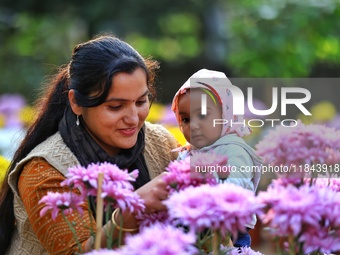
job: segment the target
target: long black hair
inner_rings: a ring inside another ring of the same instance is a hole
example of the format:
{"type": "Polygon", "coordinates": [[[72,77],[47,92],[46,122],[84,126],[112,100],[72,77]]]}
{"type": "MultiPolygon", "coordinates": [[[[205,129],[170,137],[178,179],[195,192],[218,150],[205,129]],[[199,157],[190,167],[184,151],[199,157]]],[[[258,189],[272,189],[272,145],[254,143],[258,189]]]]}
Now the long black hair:
{"type": "Polygon", "coordinates": [[[111,86],[114,75],[122,72],[127,73],[132,73],[136,68],[141,68],[146,72],[148,88],[150,92],[151,101],[156,97],[156,91],[154,85],[156,71],[158,68],[158,62],[151,59],[145,59],[130,45],[111,34],[99,35],[87,42],[76,45],[72,53],[71,61],[66,65],[61,66],[56,74],[47,80],[45,91],[37,102],[38,109],[39,109],[37,118],[27,131],[26,135],[22,141],[12,160],[1,189],[0,198],[0,255],[4,254],[10,245],[13,234],[15,230],[15,218],[13,204],[14,194],[8,184],[8,175],[14,170],[17,163],[28,155],[31,150],[39,144],[58,131],[58,126],[66,108],[69,104],[68,99],[68,90],[74,89],[77,104],[84,107],[91,107],[99,105],[105,101],[111,86]]]}

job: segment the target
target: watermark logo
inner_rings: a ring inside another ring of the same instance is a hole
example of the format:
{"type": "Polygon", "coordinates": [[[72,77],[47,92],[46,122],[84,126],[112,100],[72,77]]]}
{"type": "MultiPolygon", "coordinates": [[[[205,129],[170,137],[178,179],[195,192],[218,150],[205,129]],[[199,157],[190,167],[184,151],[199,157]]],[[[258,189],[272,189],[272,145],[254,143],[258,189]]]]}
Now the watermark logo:
{"type": "MultiPolygon", "coordinates": [[[[297,120],[292,119],[262,118],[265,116],[269,116],[277,111],[279,107],[280,112],[280,116],[287,116],[287,106],[290,105],[297,108],[303,115],[308,116],[312,115],[307,109],[305,105],[307,103],[311,100],[311,93],[308,89],[300,87],[271,87],[271,106],[267,109],[257,109],[254,105],[254,98],[253,87],[247,87],[247,98],[240,88],[231,84],[227,78],[224,82],[222,77],[217,83],[215,79],[210,79],[210,84],[214,83],[211,87],[215,87],[217,91],[229,89],[232,94],[233,100],[232,105],[233,115],[239,115],[243,116],[245,113],[245,100],[250,113],[261,118],[257,119],[249,119],[247,124],[251,127],[262,127],[266,121],[273,127],[278,122],[280,122],[282,126],[293,127],[297,125],[297,120]]],[[[214,119],[212,126],[230,124],[228,125],[239,124],[247,125],[245,120],[241,122],[233,122],[233,120],[221,119],[214,119]]],[[[207,115],[207,94],[201,94],[201,115],[207,115]]],[[[207,79],[207,84],[209,84],[209,79],[207,79]]]]}

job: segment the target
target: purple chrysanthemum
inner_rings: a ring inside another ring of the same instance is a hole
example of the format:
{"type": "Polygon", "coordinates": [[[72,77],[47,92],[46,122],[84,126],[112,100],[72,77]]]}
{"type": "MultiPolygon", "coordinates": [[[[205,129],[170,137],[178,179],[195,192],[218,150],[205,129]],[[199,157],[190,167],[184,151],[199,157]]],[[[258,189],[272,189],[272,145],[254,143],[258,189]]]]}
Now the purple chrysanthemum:
{"type": "Polygon", "coordinates": [[[297,236],[301,231],[304,225],[306,224],[317,227],[321,218],[319,211],[319,206],[317,197],[311,186],[303,186],[299,188],[291,185],[286,187],[283,187],[279,185],[273,185],[268,188],[266,192],[260,192],[258,196],[259,201],[265,204],[269,209],[265,215],[261,215],[262,220],[266,225],[268,222],[274,236],[287,236],[292,235],[297,236]]]}
{"type": "Polygon", "coordinates": [[[202,171],[202,168],[206,169],[212,167],[220,166],[222,167],[226,167],[227,160],[227,156],[218,155],[211,153],[201,153],[197,152],[191,156],[179,161],[173,161],[167,166],[166,170],[170,173],[164,177],[164,180],[170,188],[171,192],[185,189],[186,188],[192,186],[196,187],[207,183],[211,185],[214,185],[218,183],[216,178],[211,171],[202,171]],[[200,168],[200,171],[197,171],[196,167],[200,168]]]}
{"type": "Polygon", "coordinates": [[[323,164],[334,164],[340,162],[340,155],[339,151],[340,147],[340,131],[333,128],[318,124],[305,125],[299,121],[296,127],[278,127],[274,130],[268,133],[266,137],[256,145],[257,152],[263,157],[265,163],[281,166],[280,165],[290,166],[294,165],[298,167],[307,164],[314,164],[318,163],[323,164]]]}
{"type": "Polygon", "coordinates": [[[172,226],[160,224],[156,224],[148,228],[143,229],[139,234],[131,236],[127,236],[125,241],[126,245],[122,249],[123,254],[130,255],[149,255],[153,254],[172,255],[190,255],[197,254],[197,249],[193,246],[196,240],[194,235],[190,233],[185,233],[181,230],[172,226]]]}
{"type": "Polygon", "coordinates": [[[339,239],[340,232],[339,230],[332,233],[330,233],[329,229],[325,228],[306,228],[299,239],[300,242],[303,243],[303,249],[306,255],[307,254],[308,254],[318,251],[325,254],[332,254],[336,251],[340,251],[340,237],[339,239]]]}
{"type": "Polygon", "coordinates": [[[238,231],[245,231],[245,225],[249,224],[252,220],[252,215],[259,212],[261,206],[256,201],[253,192],[231,183],[227,183],[223,184],[219,184],[214,186],[204,185],[197,187],[189,187],[170,196],[168,200],[164,201],[169,211],[170,219],[177,223],[190,227],[190,229],[196,232],[199,232],[205,229],[218,230],[225,234],[228,232],[235,235],[238,231]]]}
{"type": "Polygon", "coordinates": [[[240,250],[237,254],[235,250],[234,249],[235,255],[239,254],[237,255],[264,255],[260,252],[252,250],[250,247],[240,247],[240,250]]]}
{"type": "Polygon", "coordinates": [[[208,152],[204,153],[200,152],[193,152],[191,158],[190,156],[191,163],[191,167],[194,168],[197,166],[210,166],[219,165],[223,166],[227,164],[228,160],[227,156],[223,155],[215,154],[217,153],[208,152]]]}
{"type": "Polygon", "coordinates": [[[118,249],[118,250],[101,249],[99,250],[94,250],[90,252],[83,254],[86,255],[123,255],[125,254],[118,249]]]}
{"type": "Polygon", "coordinates": [[[321,227],[328,227],[331,231],[331,229],[335,229],[340,230],[340,217],[339,219],[340,211],[340,193],[334,190],[329,187],[320,187],[314,186],[313,189],[314,193],[316,193],[317,199],[319,206],[320,209],[319,214],[321,215],[322,219],[322,223],[321,227]]]}
{"type": "Polygon", "coordinates": [[[137,218],[139,222],[139,228],[141,229],[149,227],[155,224],[155,223],[170,224],[169,215],[167,211],[160,211],[155,213],[147,214],[145,213],[138,216],[137,217],[137,218]]]}
{"type": "Polygon", "coordinates": [[[116,182],[110,182],[103,184],[102,189],[103,190],[102,194],[102,198],[103,198],[106,205],[110,204],[112,208],[119,206],[118,207],[123,211],[127,210],[127,209],[131,212],[135,212],[138,214],[142,212],[145,209],[144,202],[139,196],[138,194],[127,188],[123,188],[119,185],[116,184],[116,182]]]}
{"type": "MultiPolygon", "coordinates": [[[[257,252],[253,250],[249,247],[231,247],[220,245],[220,253],[218,254],[233,255],[263,255],[262,253],[258,252],[257,252]]],[[[212,255],[214,254],[213,250],[212,252],[210,252],[206,255],[212,255]]]]}
{"type": "Polygon", "coordinates": [[[52,219],[55,220],[59,212],[61,211],[66,215],[70,214],[74,211],[72,210],[78,211],[82,215],[83,211],[81,207],[84,203],[82,197],[79,196],[71,192],[59,193],[52,192],[48,192],[39,202],[39,204],[44,203],[46,203],[45,204],[44,208],[40,211],[40,217],[44,216],[47,212],[47,211],[52,210],[51,215],[52,219]]]}
{"type": "Polygon", "coordinates": [[[105,162],[100,164],[99,163],[97,170],[104,173],[104,180],[107,182],[114,182],[117,186],[122,188],[127,189],[133,190],[133,187],[130,182],[135,182],[137,177],[138,177],[139,171],[136,169],[129,173],[128,170],[126,170],[120,169],[117,165],[105,162]]]}
{"type": "Polygon", "coordinates": [[[228,157],[224,155],[220,155],[212,152],[193,152],[191,158],[190,156],[190,160],[191,170],[192,174],[204,174],[205,179],[214,179],[219,176],[220,177],[226,178],[229,176],[230,172],[230,166],[227,165],[228,159],[228,157]]]}
{"type": "Polygon", "coordinates": [[[61,181],[61,186],[66,186],[79,188],[84,195],[84,196],[91,195],[96,196],[97,191],[96,186],[97,188],[98,176],[98,172],[96,168],[97,164],[92,164],[87,167],[88,168],[81,166],[80,165],[68,168],[68,172],[66,175],[67,179],[62,182],[61,181]]]}
{"type": "Polygon", "coordinates": [[[280,186],[279,182],[275,182],[264,192],[260,192],[257,199],[266,206],[266,212],[260,215],[263,222],[268,225],[273,237],[290,237],[290,243],[294,236],[294,246],[303,248],[307,253],[317,251],[327,252],[332,251],[339,251],[340,247],[338,245],[340,242],[339,232],[340,228],[340,220],[338,216],[340,213],[340,193],[332,189],[328,186],[322,186],[305,184],[299,187],[292,185],[284,186],[280,186]]]}
{"type": "Polygon", "coordinates": [[[98,180],[98,174],[103,173],[104,175],[103,184],[110,182],[111,183],[113,182],[115,186],[125,189],[133,190],[133,185],[129,182],[135,181],[138,176],[138,170],[135,170],[130,173],[126,170],[120,169],[117,165],[105,162],[103,163],[91,164],[86,167],[78,166],[68,168],[69,172],[67,174],[67,179],[60,184],[63,186],[67,186],[81,188],[79,189],[83,191],[87,191],[85,195],[97,196],[98,180]]]}
{"type": "Polygon", "coordinates": [[[168,175],[164,176],[164,180],[166,184],[170,187],[171,192],[177,190],[181,190],[192,185],[196,186],[202,183],[203,179],[203,176],[199,179],[192,179],[190,168],[190,159],[188,156],[186,159],[179,161],[174,161],[170,162],[166,169],[169,173],[168,175]]]}
{"type": "MultiPolygon", "coordinates": [[[[323,187],[327,187],[336,192],[340,192],[340,180],[338,176],[332,176],[328,177],[322,176],[324,177],[319,176],[319,177],[314,179],[314,185],[321,188],[323,187]]],[[[304,181],[307,183],[308,183],[309,180],[308,179],[304,181]]]]}
{"type": "Polygon", "coordinates": [[[12,128],[20,128],[24,125],[23,124],[22,120],[20,120],[20,112],[26,105],[26,100],[22,95],[18,94],[10,94],[8,93],[0,95],[0,116],[4,116],[5,118],[5,124],[4,122],[5,127],[12,128]]]}

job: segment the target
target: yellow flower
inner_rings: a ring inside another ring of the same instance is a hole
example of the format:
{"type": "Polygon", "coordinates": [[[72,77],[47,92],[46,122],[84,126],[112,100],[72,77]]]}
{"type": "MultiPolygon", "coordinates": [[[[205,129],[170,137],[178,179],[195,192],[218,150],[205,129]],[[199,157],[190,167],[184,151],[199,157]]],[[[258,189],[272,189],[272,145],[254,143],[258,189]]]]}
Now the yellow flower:
{"type": "Polygon", "coordinates": [[[186,144],[186,140],[183,134],[178,127],[172,126],[165,126],[165,127],[176,139],[182,146],[186,144]]]}
{"type": "Polygon", "coordinates": [[[152,123],[158,123],[163,116],[164,115],[165,107],[164,105],[157,103],[153,103],[150,109],[149,114],[146,120],[152,123]]]}
{"type": "Polygon", "coordinates": [[[307,124],[318,123],[324,123],[331,120],[335,117],[336,113],[336,108],[333,103],[332,103],[328,101],[321,101],[316,104],[313,105],[309,110],[312,115],[311,116],[307,116],[301,113],[297,116],[297,119],[301,119],[302,122],[307,125],[307,124]]]}
{"type": "Polygon", "coordinates": [[[1,185],[4,180],[7,170],[8,166],[9,168],[10,163],[11,162],[4,157],[0,155],[0,187],[1,185]]]}
{"type": "Polygon", "coordinates": [[[33,123],[35,116],[35,111],[33,107],[29,106],[26,106],[22,108],[19,114],[20,119],[26,127],[31,125],[33,123]]]}
{"type": "Polygon", "coordinates": [[[0,128],[4,127],[5,125],[6,119],[5,121],[5,116],[2,114],[0,114],[0,128]]]}
{"type": "Polygon", "coordinates": [[[328,101],[322,101],[314,105],[310,108],[310,111],[312,115],[314,120],[318,122],[326,122],[331,120],[335,117],[336,113],[336,109],[333,103],[332,103],[328,101]]]}

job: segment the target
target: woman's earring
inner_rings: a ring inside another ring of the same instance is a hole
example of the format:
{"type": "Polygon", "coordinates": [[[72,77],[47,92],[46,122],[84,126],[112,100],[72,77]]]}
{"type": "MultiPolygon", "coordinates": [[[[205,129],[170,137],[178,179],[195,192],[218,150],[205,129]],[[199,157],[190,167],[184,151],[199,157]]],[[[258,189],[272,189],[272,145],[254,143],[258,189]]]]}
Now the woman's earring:
{"type": "Polygon", "coordinates": [[[79,116],[80,115],[77,115],[76,120],[76,125],[79,126],[80,125],[79,116]]]}

